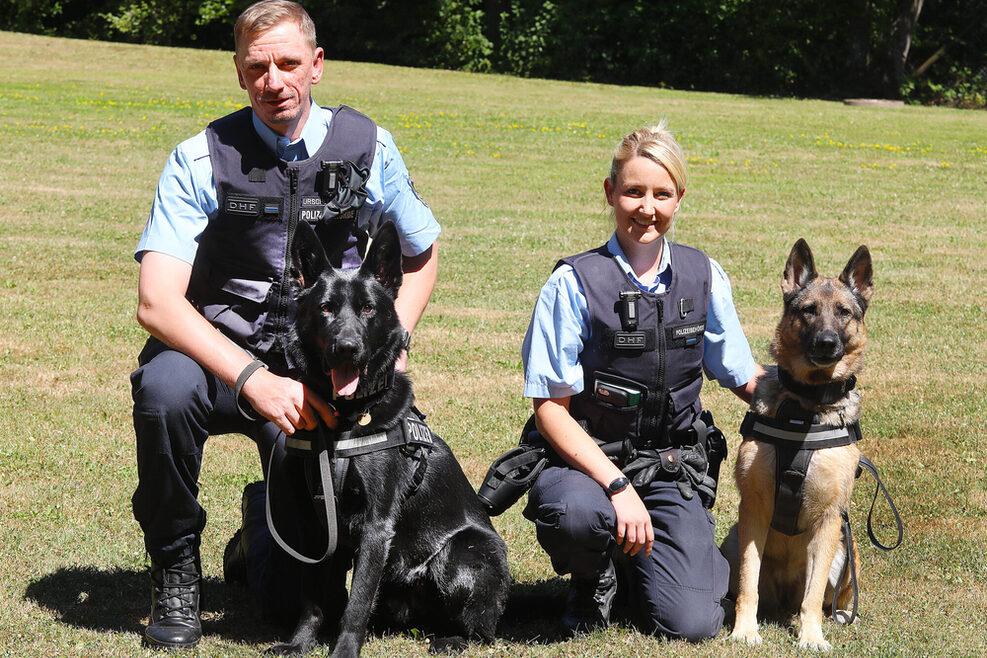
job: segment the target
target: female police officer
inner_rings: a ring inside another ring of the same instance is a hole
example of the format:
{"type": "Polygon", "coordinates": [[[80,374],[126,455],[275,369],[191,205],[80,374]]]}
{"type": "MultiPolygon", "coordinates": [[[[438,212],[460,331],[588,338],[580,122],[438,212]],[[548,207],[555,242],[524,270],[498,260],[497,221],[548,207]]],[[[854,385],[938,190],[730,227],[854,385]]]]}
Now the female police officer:
{"type": "Polygon", "coordinates": [[[561,260],[539,295],[523,346],[525,396],[533,399],[535,425],[559,458],[540,474],[529,494],[524,516],[535,522],[537,536],[559,574],[571,573],[570,590],[562,618],[570,632],[608,623],[617,583],[614,559],[628,576],[629,593],[643,629],[669,637],[697,641],[717,634],[724,617],[721,601],[727,590],[729,567],[714,545],[714,519],[704,507],[715,493],[715,482],[710,483],[706,436],[713,423],[699,402],[703,371],[748,401],[759,373],[734,309],[729,281],[719,265],[697,250],[666,240],[684,194],[687,174],[682,150],[663,124],[640,129],[625,137],[616,147],[604,190],[617,227],[607,245],[561,260]]]}

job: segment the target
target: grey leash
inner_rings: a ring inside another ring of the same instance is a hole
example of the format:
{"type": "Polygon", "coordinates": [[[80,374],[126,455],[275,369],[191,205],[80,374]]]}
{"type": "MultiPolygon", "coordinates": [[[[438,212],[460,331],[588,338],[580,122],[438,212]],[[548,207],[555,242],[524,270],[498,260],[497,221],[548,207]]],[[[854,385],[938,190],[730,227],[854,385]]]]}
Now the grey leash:
{"type": "Polygon", "coordinates": [[[320,478],[324,502],[327,533],[327,546],[324,554],[319,558],[309,558],[291,547],[277,532],[271,510],[271,481],[274,473],[273,464],[276,450],[272,449],[268,470],[268,482],[266,500],[266,519],[269,530],[273,538],[279,546],[293,558],[306,564],[319,564],[326,560],[333,555],[336,549],[338,536],[333,482],[328,448],[323,444],[318,456],[320,478]]]}
{"type": "MultiPolygon", "coordinates": [[[[867,527],[869,537],[873,545],[885,552],[895,549],[901,544],[903,536],[903,526],[899,513],[878,474],[876,467],[870,459],[861,454],[859,461],[857,477],[865,469],[873,475],[877,483],[873,500],[868,516],[867,527]],[[897,539],[893,545],[885,546],[878,541],[872,529],[872,518],[878,492],[883,492],[895,518],[897,530],[897,539]]],[[[833,598],[831,614],[834,621],[842,625],[848,625],[853,623],[857,616],[858,598],[859,593],[855,566],[853,541],[848,512],[844,510],[842,514],[842,528],[845,539],[846,549],[846,561],[837,582],[841,582],[848,568],[853,592],[853,606],[848,619],[841,621],[837,618],[837,592],[835,586],[833,598]]]]}

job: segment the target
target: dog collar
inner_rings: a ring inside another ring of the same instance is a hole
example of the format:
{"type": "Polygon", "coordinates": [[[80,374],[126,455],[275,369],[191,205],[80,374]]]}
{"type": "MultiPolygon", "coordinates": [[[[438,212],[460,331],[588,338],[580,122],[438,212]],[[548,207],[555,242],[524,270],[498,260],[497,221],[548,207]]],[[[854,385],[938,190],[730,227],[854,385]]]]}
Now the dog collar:
{"type": "Polygon", "coordinates": [[[801,397],[812,401],[818,404],[831,404],[843,398],[848,393],[856,387],[856,377],[852,375],[846,380],[817,385],[807,384],[796,380],[791,373],[779,367],[777,371],[779,382],[785,389],[801,397]]]}

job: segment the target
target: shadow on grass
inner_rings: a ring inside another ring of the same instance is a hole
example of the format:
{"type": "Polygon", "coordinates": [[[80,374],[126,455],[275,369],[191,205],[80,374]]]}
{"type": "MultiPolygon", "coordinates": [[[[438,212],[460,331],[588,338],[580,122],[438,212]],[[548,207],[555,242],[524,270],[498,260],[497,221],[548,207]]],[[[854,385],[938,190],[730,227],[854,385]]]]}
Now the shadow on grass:
{"type": "MultiPolygon", "coordinates": [[[[73,626],[100,631],[135,633],[142,637],[150,607],[150,580],[146,572],[119,569],[103,570],[82,566],[62,568],[30,583],[25,592],[25,599],[55,614],[60,621],[73,626]]],[[[237,641],[269,643],[275,640],[283,629],[259,622],[250,609],[245,591],[239,588],[227,586],[221,579],[207,578],[203,580],[203,598],[202,622],[204,635],[215,635],[237,641]]]]}
{"type": "Polygon", "coordinates": [[[506,608],[498,626],[497,636],[504,640],[534,644],[549,644],[567,639],[561,631],[561,617],[568,586],[568,578],[555,577],[555,578],[527,583],[512,583],[506,608]]]}
{"type": "MultiPolygon", "coordinates": [[[[142,636],[150,606],[150,582],[146,572],[120,569],[103,570],[82,566],[62,568],[30,583],[25,592],[25,599],[54,614],[62,623],[97,631],[131,633],[142,636]]],[[[507,606],[498,628],[497,637],[508,641],[535,644],[548,644],[566,640],[560,630],[559,622],[569,581],[563,577],[534,582],[512,584],[507,606]]],[[[229,640],[263,645],[272,643],[285,636],[286,627],[260,622],[250,607],[246,590],[228,584],[217,578],[206,578],[203,582],[203,631],[205,635],[218,636],[229,640]]]]}

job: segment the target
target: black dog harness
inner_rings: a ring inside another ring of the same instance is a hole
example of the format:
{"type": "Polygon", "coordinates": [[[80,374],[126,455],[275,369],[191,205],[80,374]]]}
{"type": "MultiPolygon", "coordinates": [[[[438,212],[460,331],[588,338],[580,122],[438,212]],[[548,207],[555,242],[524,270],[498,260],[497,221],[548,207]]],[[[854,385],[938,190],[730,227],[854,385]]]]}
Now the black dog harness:
{"type": "MultiPolygon", "coordinates": [[[[330,431],[322,424],[313,432],[301,432],[293,436],[286,436],[284,445],[287,452],[309,460],[316,459],[318,464],[318,482],[309,481],[308,485],[314,501],[321,500],[325,513],[327,533],[327,548],[319,559],[305,556],[290,546],[277,532],[271,509],[271,491],[270,480],[274,472],[273,466],[274,450],[271,456],[271,465],[268,470],[268,491],[266,506],[267,523],[272,536],[279,546],[295,559],[307,564],[321,563],[334,554],[338,539],[335,490],[341,489],[352,457],[393,448],[400,449],[408,458],[417,462],[405,495],[410,496],[419,488],[425,477],[429,455],[435,444],[434,436],[424,421],[424,415],[413,406],[406,416],[384,432],[361,435],[353,429],[337,432],[330,431]]],[[[364,411],[358,418],[364,418],[368,412],[364,411]]]]}
{"type": "MultiPolygon", "coordinates": [[[[798,519],[804,496],[804,485],[809,466],[816,450],[849,445],[862,439],[858,420],[844,425],[821,424],[819,415],[804,408],[795,399],[786,399],[779,407],[774,418],[750,412],[746,414],[740,429],[742,436],[773,444],[776,454],[775,503],[771,524],[772,529],[789,536],[802,534],[798,527],[798,519]]],[[[874,465],[866,456],[861,455],[855,477],[859,477],[864,468],[874,476],[877,485],[868,518],[868,535],[873,545],[888,552],[901,544],[903,533],[901,518],[874,465]],[[872,530],[872,517],[878,491],[882,491],[894,515],[897,527],[897,540],[892,546],[885,546],[878,541],[872,530]]],[[[833,404],[855,388],[856,378],[815,387],[795,381],[791,374],[779,367],[778,372],[779,381],[784,388],[817,404],[833,404]]],[[[841,511],[842,528],[846,549],[846,559],[838,583],[849,568],[853,592],[853,608],[848,618],[838,618],[835,591],[832,606],[832,618],[840,624],[852,624],[857,615],[858,590],[853,553],[853,541],[848,512],[841,511]]]]}
{"type": "Polygon", "coordinates": [[[790,536],[799,535],[798,520],[804,494],[804,484],[809,466],[816,450],[849,445],[861,439],[859,423],[855,422],[844,426],[819,423],[819,415],[806,412],[795,400],[786,400],[780,407],[776,419],[749,412],[745,417],[740,430],[742,436],[756,439],[774,445],[776,453],[775,503],[771,527],[779,532],[790,536]]]}

